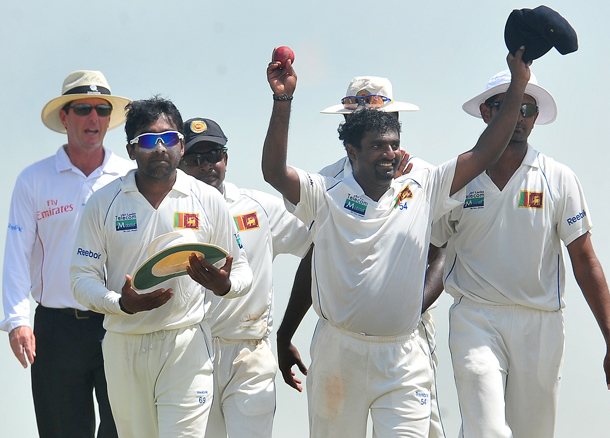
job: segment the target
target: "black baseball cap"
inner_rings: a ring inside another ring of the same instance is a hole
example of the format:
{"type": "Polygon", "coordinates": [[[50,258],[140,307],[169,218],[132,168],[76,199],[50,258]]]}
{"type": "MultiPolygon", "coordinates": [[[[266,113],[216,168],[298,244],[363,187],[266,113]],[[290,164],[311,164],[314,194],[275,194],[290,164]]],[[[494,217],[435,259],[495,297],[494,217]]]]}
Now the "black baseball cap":
{"type": "Polygon", "coordinates": [[[532,9],[513,10],[507,20],[504,34],[506,46],[513,55],[522,46],[526,47],[522,60],[527,61],[538,59],[554,47],[563,55],[574,52],[578,49],[577,34],[568,21],[557,12],[546,6],[542,5],[532,9]]]}
{"type": "Polygon", "coordinates": [[[207,141],[216,143],[222,146],[226,145],[228,140],[221,128],[216,122],[210,119],[202,118],[191,118],[184,123],[185,147],[185,154],[189,149],[189,148],[197,143],[207,141]]]}

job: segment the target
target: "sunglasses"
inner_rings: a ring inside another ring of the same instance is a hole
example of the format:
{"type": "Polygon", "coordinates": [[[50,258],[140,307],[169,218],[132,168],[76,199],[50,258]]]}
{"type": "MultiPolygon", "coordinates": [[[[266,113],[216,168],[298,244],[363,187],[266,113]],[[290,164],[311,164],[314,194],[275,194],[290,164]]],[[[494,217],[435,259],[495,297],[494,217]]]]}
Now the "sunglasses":
{"type": "Polygon", "coordinates": [[[131,144],[136,144],[140,147],[146,149],[153,149],[157,144],[160,140],[166,147],[171,147],[177,145],[184,137],[180,132],[176,131],[166,131],[161,133],[144,133],[137,136],[128,142],[131,144]]]}
{"type": "Polygon", "coordinates": [[[94,105],[83,103],[75,104],[67,107],[67,109],[72,109],[74,113],[79,116],[86,116],[90,114],[93,109],[95,109],[99,117],[106,117],[110,116],[113,108],[111,105],[103,104],[94,105]]]}
{"type": "Polygon", "coordinates": [[[381,107],[388,102],[392,102],[392,99],[381,95],[373,95],[369,95],[353,96],[347,96],[342,99],[341,102],[346,109],[355,109],[360,106],[365,106],[371,108],[377,108],[381,107]]]}
{"type": "Polygon", "coordinates": [[[202,165],[206,162],[210,164],[214,164],[219,162],[224,158],[224,154],[227,152],[227,148],[219,148],[204,153],[200,153],[188,154],[183,156],[182,161],[186,166],[192,167],[196,166],[198,167],[202,165]]]}
{"type": "MultiPolygon", "coordinates": [[[[532,103],[526,103],[521,105],[520,110],[521,115],[525,118],[529,118],[532,117],[538,113],[538,106],[532,103]]],[[[500,102],[495,102],[487,104],[488,107],[496,107],[496,109],[499,109],[502,103],[502,101],[498,101],[500,102]]]]}

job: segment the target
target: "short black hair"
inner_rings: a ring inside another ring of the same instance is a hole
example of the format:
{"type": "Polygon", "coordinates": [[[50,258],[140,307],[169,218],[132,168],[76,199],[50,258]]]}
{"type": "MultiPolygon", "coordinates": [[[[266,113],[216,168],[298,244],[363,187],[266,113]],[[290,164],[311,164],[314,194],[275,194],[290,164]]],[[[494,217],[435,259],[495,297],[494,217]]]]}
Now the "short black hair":
{"type": "Polygon", "coordinates": [[[126,115],[125,130],[128,142],[136,136],[136,132],[155,123],[161,116],[165,115],[174,125],[176,130],[183,133],[183,121],[180,112],[172,102],[157,95],[149,99],[133,101],[126,106],[126,115]]]}
{"type": "Polygon", "coordinates": [[[386,112],[375,109],[366,108],[362,108],[357,110],[344,122],[338,127],[339,139],[343,141],[345,147],[348,143],[359,149],[361,145],[361,141],[367,131],[376,131],[383,135],[390,130],[400,134],[401,130],[401,125],[396,116],[391,113],[386,112]]]}

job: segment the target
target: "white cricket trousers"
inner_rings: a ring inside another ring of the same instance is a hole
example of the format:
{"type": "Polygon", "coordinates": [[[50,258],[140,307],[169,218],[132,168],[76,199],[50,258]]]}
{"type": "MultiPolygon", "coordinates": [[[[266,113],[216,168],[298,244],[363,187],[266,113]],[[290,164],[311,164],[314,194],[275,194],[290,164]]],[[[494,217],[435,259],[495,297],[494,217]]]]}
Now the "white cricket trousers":
{"type": "Polygon", "coordinates": [[[118,433],[121,438],[155,438],[204,437],[213,395],[213,386],[210,331],[207,323],[203,322],[186,328],[162,331],[140,335],[131,335],[112,332],[107,332],[102,345],[105,363],[105,369],[110,402],[118,433]]]}
{"type": "Polygon", "coordinates": [[[231,438],[271,438],[276,404],[275,377],[278,367],[268,338],[248,340],[226,340],[214,336],[213,340],[214,354],[214,398],[206,434],[207,438],[227,437],[231,438]]]}
{"type": "Polygon", "coordinates": [[[310,423],[310,436],[315,438],[328,437],[365,438],[369,410],[373,423],[373,438],[408,437],[428,437],[430,418],[430,391],[433,378],[429,350],[417,329],[401,336],[366,336],[341,329],[323,320],[319,320],[312,342],[311,351],[312,361],[307,378],[308,403],[310,423]]]}
{"type": "Polygon", "coordinates": [[[492,305],[477,303],[461,296],[451,307],[449,341],[462,420],[462,429],[459,436],[465,438],[552,438],[554,434],[564,348],[564,328],[562,311],[548,312],[517,305],[492,305]]]}

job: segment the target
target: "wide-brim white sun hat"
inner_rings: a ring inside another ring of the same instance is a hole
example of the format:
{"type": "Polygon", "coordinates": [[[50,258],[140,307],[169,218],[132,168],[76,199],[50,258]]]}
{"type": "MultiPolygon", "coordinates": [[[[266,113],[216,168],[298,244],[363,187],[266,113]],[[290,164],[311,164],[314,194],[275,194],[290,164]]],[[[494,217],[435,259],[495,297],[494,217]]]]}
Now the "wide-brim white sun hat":
{"type": "MultiPolygon", "coordinates": [[[[530,75],[530,79],[526,87],[525,94],[529,95],[534,98],[539,109],[539,114],[536,120],[536,125],[543,125],[552,123],[557,118],[557,105],[552,95],[545,89],[538,85],[537,79],[533,72],[530,75]]],[[[511,78],[510,70],[507,69],[494,75],[489,81],[484,92],[465,102],[462,106],[463,110],[469,114],[482,119],[479,106],[492,96],[506,92],[510,84],[511,78]]]]}
{"type": "MultiPolygon", "coordinates": [[[[398,102],[393,100],[392,85],[388,78],[369,76],[359,76],[352,79],[346,91],[346,96],[379,95],[387,97],[391,100],[385,103],[382,107],[376,108],[381,111],[388,112],[411,111],[418,111],[419,107],[415,104],[404,102],[398,102]]],[[[355,109],[351,109],[345,108],[343,104],[339,104],[328,107],[320,112],[324,114],[349,114],[353,113],[355,109]]]]}
{"type": "Polygon", "coordinates": [[[188,274],[186,268],[189,264],[189,258],[192,253],[204,258],[212,264],[227,257],[227,251],[213,244],[205,243],[206,236],[202,231],[191,229],[182,229],[159,236],[148,245],[148,259],[137,268],[133,276],[132,287],[137,291],[149,289],[171,278],[188,274]]]}
{"type": "Polygon", "coordinates": [[[89,98],[98,98],[106,100],[111,104],[113,108],[110,118],[108,131],[121,125],[126,120],[125,109],[126,105],[132,101],[124,97],[113,95],[106,79],[100,71],[79,70],[69,74],[64,81],[62,87],[62,95],[49,101],[44,107],[41,114],[42,120],[45,126],[54,131],[61,133],[66,133],[66,130],[61,121],[59,114],[64,105],[72,101],[89,98]]]}

